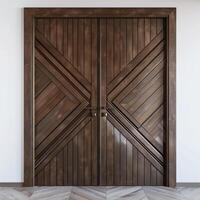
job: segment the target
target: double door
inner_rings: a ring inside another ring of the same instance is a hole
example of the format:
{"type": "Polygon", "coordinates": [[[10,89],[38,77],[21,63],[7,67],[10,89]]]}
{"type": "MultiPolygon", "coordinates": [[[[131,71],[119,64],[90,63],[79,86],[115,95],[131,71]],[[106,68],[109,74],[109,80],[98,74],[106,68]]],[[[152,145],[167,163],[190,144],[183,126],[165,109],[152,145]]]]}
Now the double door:
{"type": "Polygon", "coordinates": [[[34,38],[34,126],[35,133],[34,148],[34,175],[35,185],[164,185],[166,173],[165,167],[166,161],[166,127],[165,123],[166,114],[165,101],[166,87],[166,37],[165,20],[161,18],[54,18],[39,18],[35,19],[34,38]]]}

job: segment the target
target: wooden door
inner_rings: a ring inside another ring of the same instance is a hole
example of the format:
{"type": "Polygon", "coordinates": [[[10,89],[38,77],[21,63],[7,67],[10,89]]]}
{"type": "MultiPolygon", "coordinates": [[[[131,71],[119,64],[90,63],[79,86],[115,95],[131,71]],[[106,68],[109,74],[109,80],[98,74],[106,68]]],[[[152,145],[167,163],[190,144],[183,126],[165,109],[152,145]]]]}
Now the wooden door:
{"type": "Polygon", "coordinates": [[[35,22],[35,93],[35,162],[35,185],[97,185],[97,120],[96,116],[97,98],[97,20],[81,18],[77,19],[67,18],[38,18],[35,22]]]}
{"type": "Polygon", "coordinates": [[[166,128],[165,119],[166,109],[165,105],[166,83],[166,44],[164,19],[160,18],[105,18],[100,20],[100,33],[101,87],[101,108],[100,159],[100,185],[164,185],[165,165],[166,159],[165,154],[166,128]]]}
{"type": "Polygon", "coordinates": [[[25,19],[25,65],[24,69],[25,79],[25,93],[24,100],[25,104],[24,123],[25,150],[24,159],[25,163],[24,186],[45,185],[157,185],[176,186],[176,164],[175,87],[175,20],[175,8],[151,9],[89,8],[85,9],[73,8],[47,8],[43,9],[37,8],[27,8],[24,15],[25,19]]]}

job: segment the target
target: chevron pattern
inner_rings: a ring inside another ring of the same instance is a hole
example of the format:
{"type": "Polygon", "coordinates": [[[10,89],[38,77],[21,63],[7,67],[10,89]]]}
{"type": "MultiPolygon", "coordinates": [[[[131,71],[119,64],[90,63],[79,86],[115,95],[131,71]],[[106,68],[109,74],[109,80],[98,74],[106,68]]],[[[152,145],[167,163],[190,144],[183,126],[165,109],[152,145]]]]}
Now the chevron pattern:
{"type": "Polygon", "coordinates": [[[106,200],[104,199],[111,200],[120,200],[118,199],[124,200],[164,200],[199,200],[200,188],[179,188],[175,189],[162,187],[35,187],[33,188],[0,188],[0,200],[9,200],[13,199],[18,200],[66,200],[106,200]]]}

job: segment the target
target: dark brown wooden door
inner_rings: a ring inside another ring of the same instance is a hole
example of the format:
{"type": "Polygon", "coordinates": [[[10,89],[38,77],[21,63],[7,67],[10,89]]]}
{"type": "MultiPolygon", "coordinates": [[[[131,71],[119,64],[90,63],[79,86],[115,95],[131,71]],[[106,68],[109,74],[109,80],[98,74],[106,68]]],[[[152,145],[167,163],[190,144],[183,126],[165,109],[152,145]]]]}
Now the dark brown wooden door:
{"type": "Polygon", "coordinates": [[[164,22],[162,18],[105,18],[100,20],[100,38],[101,82],[101,105],[100,160],[100,185],[164,185],[163,181],[165,176],[165,123],[164,124],[165,102],[164,96],[165,90],[165,85],[164,78],[166,75],[165,69],[166,65],[165,60],[165,35],[164,22]]]}
{"type": "Polygon", "coordinates": [[[37,18],[35,24],[35,113],[35,185],[97,185],[97,119],[96,115],[97,99],[97,19],[81,19],[59,18],[37,18]]]}
{"type": "Polygon", "coordinates": [[[35,45],[34,49],[35,77],[34,85],[35,89],[35,111],[34,115],[35,125],[35,185],[165,185],[165,143],[166,139],[165,124],[165,102],[166,52],[165,24],[163,18],[37,18],[35,22],[35,45]]]}

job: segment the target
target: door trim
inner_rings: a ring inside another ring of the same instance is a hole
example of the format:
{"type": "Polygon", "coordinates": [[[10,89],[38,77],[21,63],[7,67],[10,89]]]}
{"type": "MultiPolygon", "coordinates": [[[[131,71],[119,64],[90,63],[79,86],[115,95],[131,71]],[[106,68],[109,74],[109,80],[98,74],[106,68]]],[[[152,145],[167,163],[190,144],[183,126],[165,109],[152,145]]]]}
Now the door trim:
{"type": "Polygon", "coordinates": [[[166,76],[167,84],[167,122],[166,159],[166,186],[175,187],[176,185],[176,8],[24,8],[24,186],[34,186],[34,103],[33,99],[34,85],[34,57],[33,53],[34,43],[34,24],[35,18],[42,17],[112,17],[161,17],[166,19],[167,37],[167,78],[166,76]]]}

